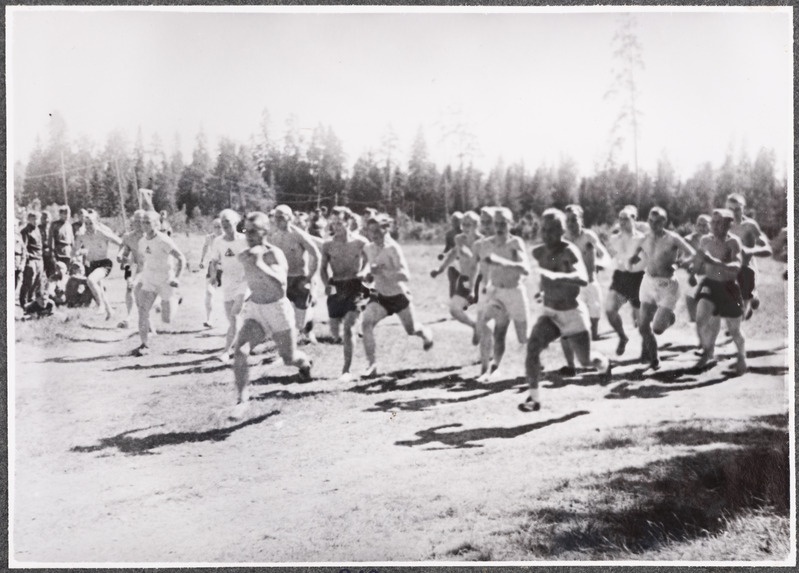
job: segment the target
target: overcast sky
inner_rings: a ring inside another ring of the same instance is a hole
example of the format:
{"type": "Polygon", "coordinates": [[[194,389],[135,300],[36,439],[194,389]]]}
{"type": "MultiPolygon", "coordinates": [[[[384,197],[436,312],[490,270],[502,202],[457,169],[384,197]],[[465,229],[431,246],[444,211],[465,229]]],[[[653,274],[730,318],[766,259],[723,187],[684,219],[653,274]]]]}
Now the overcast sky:
{"type": "MultiPolygon", "coordinates": [[[[369,147],[376,148],[388,124],[398,133],[401,148],[406,154],[419,127],[423,126],[431,152],[443,159],[438,126],[443,118],[458,115],[478,140],[481,166],[491,167],[501,155],[507,163],[522,159],[532,167],[570,155],[586,176],[606,153],[609,129],[619,106],[602,98],[612,81],[612,38],[618,26],[618,14],[607,11],[553,13],[512,10],[485,12],[426,11],[406,13],[264,12],[213,11],[195,8],[184,11],[7,8],[9,159],[26,161],[38,135],[46,141],[49,114],[58,109],[66,121],[71,139],[87,135],[102,146],[109,132],[120,127],[133,138],[140,127],[147,141],[157,132],[170,151],[177,131],[188,158],[199,129],[203,128],[213,149],[222,135],[244,143],[257,132],[262,110],[269,109],[275,134],[282,133],[286,117],[293,112],[309,131],[320,122],[331,126],[343,142],[350,164],[369,147]]],[[[640,109],[643,113],[639,155],[641,168],[651,172],[664,152],[684,177],[706,160],[719,165],[730,145],[747,148],[752,158],[763,145],[777,151],[779,169],[787,168],[792,145],[792,32],[790,9],[760,9],[676,12],[667,8],[635,13],[645,68],[639,75],[640,109]]]]}

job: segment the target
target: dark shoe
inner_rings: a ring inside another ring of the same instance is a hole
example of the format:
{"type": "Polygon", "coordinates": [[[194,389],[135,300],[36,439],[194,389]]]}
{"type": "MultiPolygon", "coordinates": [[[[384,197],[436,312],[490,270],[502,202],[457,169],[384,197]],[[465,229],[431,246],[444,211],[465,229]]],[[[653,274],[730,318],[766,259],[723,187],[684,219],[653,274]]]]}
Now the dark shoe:
{"type": "Polygon", "coordinates": [[[307,365],[299,368],[299,375],[302,382],[308,382],[312,380],[312,375],[311,370],[313,365],[313,361],[309,360],[307,365]]]}
{"type": "Polygon", "coordinates": [[[541,403],[532,399],[533,398],[528,396],[527,400],[523,403],[518,405],[518,409],[523,412],[527,413],[532,412],[539,411],[541,407],[541,403]]]}

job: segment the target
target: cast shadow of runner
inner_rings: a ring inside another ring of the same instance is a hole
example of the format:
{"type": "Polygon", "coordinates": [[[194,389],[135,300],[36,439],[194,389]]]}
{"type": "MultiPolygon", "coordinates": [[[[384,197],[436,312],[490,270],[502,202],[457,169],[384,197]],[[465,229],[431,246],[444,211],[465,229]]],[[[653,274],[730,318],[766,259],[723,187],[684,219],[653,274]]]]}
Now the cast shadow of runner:
{"type": "Polygon", "coordinates": [[[554,424],[563,423],[579,416],[591,413],[583,409],[557,418],[518,426],[510,428],[501,427],[485,428],[476,428],[453,432],[439,432],[445,428],[453,428],[462,427],[461,423],[447,424],[416,432],[419,439],[415,440],[394,442],[399,446],[422,446],[436,442],[450,447],[444,448],[424,448],[428,450],[474,448],[484,446],[475,442],[491,439],[511,439],[554,424]]]}
{"type": "Polygon", "coordinates": [[[385,393],[399,390],[408,391],[432,388],[470,382],[459,375],[455,375],[454,372],[461,370],[464,366],[446,366],[435,368],[421,368],[400,370],[378,374],[375,378],[368,379],[367,383],[354,386],[347,391],[351,392],[365,394],[385,393]],[[437,378],[415,379],[420,373],[441,373],[447,372],[450,373],[437,378]],[[406,380],[410,382],[402,384],[406,380]]]}
{"type": "Polygon", "coordinates": [[[155,455],[154,449],[166,446],[174,446],[188,443],[211,442],[217,442],[224,441],[234,432],[248,426],[258,424],[279,413],[278,409],[270,412],[228,427],[196,432],[172,432],[148,435],[138,438],[129,435],[150,428],[140,428],[124,432],[112,437],[100,439],[98,445],[88,446],[75,446],[70,449],[71,452],[90,453],[110,448],[115,448],[120,452],[127,455],[155,455]]]}

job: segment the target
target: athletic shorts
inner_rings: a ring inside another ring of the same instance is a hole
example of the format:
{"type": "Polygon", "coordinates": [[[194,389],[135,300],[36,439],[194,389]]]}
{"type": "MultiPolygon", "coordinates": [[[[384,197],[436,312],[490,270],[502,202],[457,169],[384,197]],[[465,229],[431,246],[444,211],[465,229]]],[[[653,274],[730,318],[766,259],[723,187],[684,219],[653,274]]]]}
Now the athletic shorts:
{"type": "Polygon", "coordinates": [[[587,307],[582,301],[578,301],[578,305],[576,308],[567,310],[556,310],[544,305],[540,316],[539,321],[545,317],[552,321],[557,327],[560,332],[561,337],[567,337],[590,331],[590,318],[587,307]]]}
{"type": "Polygon", "coordinates": [[[451,298],[457,293],[457,289],[459,282],[462,277],[461,273],[454,267],[451,266],[447,268],[447,275],[449,283],[449,297],[451,298]]]}
{"type": "Polygon", "coordinates": [[[509,319],[515,322],[526,321],[529,315],[529,302],[526,290],[522,285],[510,288],[504,288],[489,286],[486,291],[486,309],[493,307],[502,309],[508,315],[509,319]]]}
{"type": "Polygon", "coordinates": [[[460,297],[464,299],[468,302],[472,294],[472,290],[467,286],[469,279],[467,276],[461,274],[458,278],[455,286],[454,293],[451,294],[450,298],[456,296],[460,297]]]}
{"type": "Polygon", "coordinates": [[[132,274],[132,269],[130,264],[127,264],[123,266],[124,279],[126,281],[132,277],[133,273],[132,274]]]}
{"type": "Polygon", "coordinates": [[[331,319],[342,319],[350,312],[357,312],[361,310],[366,302],[369,291],[359,279],[350,279],[337,281],[331,280],[330,285],[334,290],[327,298],[327,302],[328,314],[331,319]]]}
{"type": "Polygon", "coordinates": [[[410,304],[410,300],[406,295],[402,294],[387,296],[375,292],[370,295],[370,302],[375,302],[384,308],[389,316],[397,313],[407,308],[410,304]]]}
{"type": "Polygon", "coordinates": [[[644,271],[636,272],[632,272],[616,270],[613,274],[612,281],[610,289],[628,300],[635,309],[640,307],[639,291],[641,283],[644,276],[644,271]]]}
{"type": "Polygon", "coordinates": [[[303,276],[289,276],[287,280],[287,298],[297,309],[304,310],[308,308],[311,302],[312,295],[309,281],[303,276]]]}
{"type": "Polygon", "coordinates": [[[174,295],[176,289],[169,284],[170,280],[169,276],[156,275],[144,272],[139,274],[138,282],[140,283],[142,290],[155,293],[163,300],[170,300],[174,295]]]}
{"type": "Polygon", "coordinates": [[[252,320],[258,323],[262,328],[266,335],[288,331],[294,332],[294,318],[291,304],[287,298],[282,298],[272,303],[262,304],[256,303],[248,299],[244,303],[240,316],[243,325],[247,320],[252,320]]]}
{"type": "Polygon", "coordinates": [[[700,284],[696,292],[696,300],[708,299],[714,306],[714,315],[726,318],[737,318],[743,316],[743,300],[740,287],[736,281],[719,281],[705,278],[700,284]]]}
{"type": "Polygon", "coordinates": [[[679,296],[679,285],[676,279],[655,277],[645,274],[642,280],[639,292],[639,297],[641,304],[651,304],[661,308],[665,308],[674,311],[676,307],[679,296]]]}
{"type": "Polygon", "coordinates": [[[580,298],[585,304],[588,310],[591,319],[599,319],[602,314],[601,289],[598,281],[595,279],[582,288],[581,286],[580,298]]]}
{"type": "MultiPolygon", "coordinates": [[[[222,286],[222,273],[223,271],[221,269],[217,268],[216,273],[216,285],[214,286],[222,286]]],[[[210,266],[209,266],[206,273],[206,277],[210,283],[211,275],[211,270],[210,266]]]]}
{"type": "Polygon", "coordinates": [[[223,296],[223,301],[226,302],[232,301],[241,296],[246,296],[248,285],[243,279],[240,283],[230,283],[230,281],[226,282],[222,288],[223,296]]]}
{"type": "Polygon", "coordinates": [[[105,273],[104,277],[107,277],[110,273],[113,267],[113,262],[109,259],[99,259],[101,260],[92,261],[88,263],[86,270],[86,277],[90,276],[92,272],[98,269],[104,269],[105,273]]]}
{"type": "Polygon", "coordinates": [[[754,269],[748,266],[744,266],[739,272],[737,278],[737,282],[739,286],[743,300],[750,300],[754,298],[755,284],[755,279],[756,277],[754,269]]]}

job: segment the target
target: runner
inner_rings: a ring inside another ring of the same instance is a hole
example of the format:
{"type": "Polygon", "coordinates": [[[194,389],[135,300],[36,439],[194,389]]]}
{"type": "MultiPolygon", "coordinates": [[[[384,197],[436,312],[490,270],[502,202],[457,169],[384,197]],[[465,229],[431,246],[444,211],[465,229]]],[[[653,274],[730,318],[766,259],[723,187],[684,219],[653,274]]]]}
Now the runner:
{"type": "Polygon", "coordinates": [[[481,336],[481,364],[488,362],[488,367],[482,370],[477,380],[481,382],[497,379],[501,376],[498,372],[505,350],[505,343],[508,329],[512,320],[520,344],[526,343],[529,311],[529,302],[526,290],[522,282],[522,277],[530,275],[530,265],[525,250],[525,245],[520,237],[510,235],[510,226],[513,222],[512,212],[506,207],[498,207],[493,210],[495,234],[481,245],[480,255],[486,269],[485,279],[486,287],[482,290],[485,301],[483,313],[484,333],[488,328],[487,323],[494,321],[492,344],[483,343],[488,334],[481,336]],[[493,345],[493,356],[489,358],[490,350],[493,345]]]}
{"type": "MultiPolygon", "coordinates": [[[[686,291],[684,297],[689,317],[690,322],[696,322],[697,301],[695,297],[695,288],[697,285],[697,275],[704,276],[704,267],[700,264],[696,264],[691,260],[686,267],[689,273],[686,291]]],[[[710,227],[711,217],[705,214],[700,214],[697,218],[693,232],[686,236],[685,239],[695,250],[699,247],[700,239],[711,232],[710,227]]]]}
{"type": "Polygon", "coordinates": [[[619,312],[622,306],[628,301],[632,306],[634,323],[637,327],[638,323],[640,306],[639,293],[640,285],[644,275],[644,262],[640,260],[632,266],[629,261],[644,235],[635,226],[635,219],[633,211],[626,207],[619,212],[618,219],[619,231],[611,235],[608,246],[616,266],[606,300],[605,308],[608,321],[618,336],[619,340],[616,350],[617,357],[623,355],[629,340],[624,330],[623,322],[619,312]]]}
{"type": "Polygon", "coordinates": [[[288,263],[282,250],[266,241],[268,218],[265,213],[253,212],[247,215],[245,222],[245,233],[248,249],[237,255],[244,268],[245,280],[250,292],[242,308],[241,317],[242,325],[234,345],[234,372],[237,391],[237,407],[231,415],[232,419],[242,417],[249,400],[249,366],[247,362],[249,351],[243,348],[248,345],[253,348],[270,335],[284,364],[296,366],[303,380],[310,380],[312,363],[305,354],[297,349],[297,334],[293,324],[291,304],[286,296],[288,263]]]}
{"type": "Polygon", "coordinates": [[[609,360],[596,351],[591,359],[590,319],[584,303],[579,299],[580,289],[588,283],[588,275],[577,246],[562,239],[566,228],[566,215],[559,210],[550,208],[543,212],[541,224],[542,244],[535,247],[532,252],[533,258],[537,261],[543,295],[543,310],[533,327],[527,342],[526,371],[529,393],[527,400],[518,406],[522,412],[540,411],[541,404],[538,386],[542,370],[540,355],[550,343],[559,338],[566,340],[571,350],[583,366],[591,365],[603,374],[603,382],[609,381],[611,372],[609,360]]]}
{"type": "Polygon", "coordinates": [[[72,226],[70,222],[70,209],[67,205],[59,206],[59,214],[60,218],[52,222],[49,235],[50,247],[56,262],[62,262],[68,267],[70,263],[74,240],[74,235],[72,226]]]}
{"type": "Polygon", "coordinates": [[[363,374],[364,377],[373,377],[377,372],[374,328],[381,320],[396,313],[407,334],[422,338],[424,351],[433,347],[433,336],[431,330],[416,319],[407,284],[410,278],[408,267],[400,246],[391,237],[388,231],[393,221],[385,215],[377,215],[367,220],[367,232],[372,242],[364,247],[369,265],[369,273],[366,278],[368,283],[374,280],[375,290],[363,313],[362,325],[364,346],[368,362],[367,368],[363,374]]]}
{"type": "Polygon", "coordinates": [[[457,320],[473,329],[476,323],[465,311],[474,301],[470,282],[470,277],[474,274],[475,266],[473,247],[475,242],[483,238],[477,230],[480,220],[479,216],[472,210],[463,215],[460,223],[463,232],[456,236],[454,240],[454,247],[448,251],[446,256],[438,269],[431,271],[431,277],[435,278],[446,269],[451,269],[451,264],[457,257],[459,265],[457,281],[450,289],[449,312],[457,320]]]}
{"type": "Polygon", "coordinates": [[[726,202],[726,208],[732,211],[735,218],[729,232],[740,239],[742,246],[742,266],[737,280],[740,287],[744,303],[744,319],[748,320],[761,304],[756,291],[757,268],[755,257],[767,257],[772,255],[771,247],[767,238],[755,220],[743,214],[746,204],[744,197],[740,194],[730,194],[726,202]]]}
{"type": "Polygon", "coordinates": [[[652,207],[649,213],[648,222],[651,231],[640,240],[635,252],[629,261],[631,266],[637,264],[641,259],[640,254],[644,255],[646,266],[639,292],[641,311],[639,319],[639,331],[642,337],[642,362],[648,362],[651,369],[658,369],[660,365],[655,335],[661,334],[675,322],[674,310],[679,298],[679,284],[673,276],[680,254],[685,258],[694,256],[695,250],[678,234],[665,228],[668,219],[665,210],[660,207],[652,207]]]}
{"type": "Polygon", "coordinates": [[[143,236],[142,224],[142,220],[145,214],[145,210],[138,210],[134,212],[131,222],[131,230],[122,236],[122,246],[117,257],[118,262],[122,267],[126,284],[125,302],[126,306],[126,317],[118,324],[118,328],[125,329],[129,327],[130,318],[134,304],[134,286],[140,270],[141,258],[138,250],[139,242],[143,236]]]}
{"type": "Polygon", "coordinates": [[[697,289],[697,329],[703,353],[695,368],[702,368],[715,363],[715,342],[719,333],[721,317],[725,319],[728,330],[737,350],[737,360],[734,373],[739,376],[747,371],[744,339],[741,332],[741,318],[743,314],[743,300],[737,279],[742,263],[742,249],[739,238],[729,233],[734,220],[733,211],[726,209],[714,209],[711,220],[712,234],[705,235],[700,239],[694,261],[695,265],[703,267],[706,275],[697,289]]]}
{"type": "Polygon", "coordinates": [[[287,296],[294,309],[296,327],[301,337],[312,343],[316,343],[316,338],[312,330],[313,322],[309,323],[310,329],[306,325],[306,311],[311,305],[312,290],[311,286],[312,280],[318,268],[320,255],[319,250],[314,241],[308,234],[291,223],[293,216],[291,208],[286,205],[280,205],[275,208],[275,229],[270,238],[272,244],[283,251],[288,263],[288,273],[287,296]]]}
{"type": "Polygon", "coordinates": [[[361,274],[366,262],[365,248],[369,241],[350,230],[352,212],[346,207],[334,207],[327,220],[327,229],[333,233],[332,237],[323,243],[321,250],[320,274],[327,296],[327,305],[331,332],[335,340],[341,340],[340,330],[343,323],[344,332],[343,339],[344,363],[340,382],[350,382],[354,378],[350,372],[354,346],[354,327],[359,317],[369,291],[363,284],[361,274]],[[332,277],[328,270],[328,265],[332,271],[332,277]]]}
{"type": "MultiPolygon", "coordinates": [[[[212,328],[211,317],[213,306],[213,295],[216,288],[222,285],[222,271],[221,267],[217,267],[215,274],[211,275],[211,268],[209,264],[206,275],[205,299],[206,321],[202,324],[207,328],[212,328]]],[[[212,223],[213,231],[205,236],[199,264],[200,269],[206,268],[204,263],[206,255],[210,253],[211,247],[215,239],[223,235],[222,225],[220,219],[216,218],[212,223]]]]}
{"type": "Polygon", "coordinates": [[[143,356],[150,353],[148,338],[150,332],[150,312],[157,297],[161,297],[161,318],[164,323],[170,323],[172,319],[173,300],[175,299],[180,277],[187,261],[172,239],[160,230],[160,217],[156,211],[146,211],[142,219],[143,236],[139,242],[138,249],[141,259],[141,272],[135,288],[135,293],[138,310],[138,321],[141,344],[134,352],[134,356],[143,356]],[[173,265],[173,258],[177,264],[173,265]]]}
{"type": "Polygon", "coordinates": [[[77,252],[84,257],[86,269],[87,283],[99,307],[106,314],[106,320],[110,320],[113,314],[105,293],[103,281],[111,272],[113,264],[109,256],[109,248],[111,244],[122,246],[122,240],[107,227],[99,221],[98,214],[94,211],[89,211],[84,218],[84,232],[76,238],[77,252]]]}
{"type": "Polygon", "coordinates": [[[490,251],[490,240],[495,235],[494,220],[494,213],[496,207],[485,206],[480,209],[480,225],[483,238],[476,240],[473,246],[473,271],[468,283],[473,287],[473,298],[476,302],[476,317],[472,340],[473,345],[479,345],[479,352],[481,363],[481,370],[480,377],[491,375],[491,360],[493,353],[493,335],[485,319],[485,314],[487,302],[486,293],[487,281],[483,279],[488,276],[488,266],[484,258],[490,251]]]}
{"type": "MultiPolygon", "coordinates": [[[[445,242],[444,251],[437,256],[438,260],[442,261],[452,252],[455,247],[455,237],[463,231],[461,225],[463,218],[463,213],[459,211],[455,211],[450,216],[450,227],[445,234],[445,242]]],[[[459,271],[454,265],[454,260],[450,260],[447,266],[447,276],[449,283],[449,289],[450,297],[452,297],[457,288],[460,275],[459,271]]]]}
{"type": "Polygon", "coordinates": [[[214,239],[210,251],[209,273],[213,278],[220,274],[225,277],[222,289],[225,313],[228,321],[228,329],[226,335],[226,343],[223,352],[217,357],[223,362],[228,362],[231,358],[230,353],[237,330],[237,317],[242,308],[247,291],[247,284],[244,274],[244,268],[239,258],[239,254],[248,249],[248,244],[244,235],[236,232],[236,227],[240,219],[239,213],[231,209],[225,209],[220,214],[219,218],[223,231],[223,235],[214,239]]]}
{"type": "MultiPolygon", "coordinates": [[[[602,291],[596,276],[598,261],[603,259],[604,248],[596,234],[591,230],[584,228],[582,207],[576,204],[566,205],[564,211],[567,217],[567,231],[564,238],[573,243],[579,248],[588,274],[588,284],[580,289],[580,297],[587,306],[591,323],[591,336],[594,341],[599,341],[598,326],[602,310],[602,291]]],[[[562,340],[563,349],[567,357],[567,361],[573,371],[573,357],[569,360],[568,344],[562,340]]]]}

